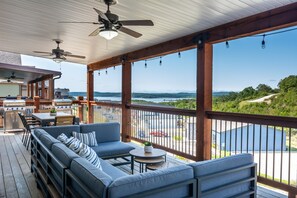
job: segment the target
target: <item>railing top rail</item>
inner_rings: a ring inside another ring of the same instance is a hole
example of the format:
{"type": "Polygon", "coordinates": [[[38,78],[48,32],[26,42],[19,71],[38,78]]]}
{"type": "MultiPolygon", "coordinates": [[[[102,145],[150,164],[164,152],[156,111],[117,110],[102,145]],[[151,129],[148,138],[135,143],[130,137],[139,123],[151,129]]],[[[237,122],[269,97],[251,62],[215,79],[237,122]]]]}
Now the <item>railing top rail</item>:
{"type": "Polygon", "coordinates": [[[162,107],[149,105],[145,105],[129,104],[131,105],[126,105],[127,108],[139,110],[154,112],[163,113],[178,115],[191,116],[196,116],[196,111],[194,110],[180,109],[169,107],[162,107]]]}
{"type": "Polygon", "coordinates": [[[117,107],[121,107],[122,104],[119,102],[104,102],[100,101],[102,102],[94,101],[89,102],[92,104],[90,105],[97,106],[104,106],[117,107]]]}
{"type": "Polygon", "coordinates": [[[206,114],[209,119],[225,120],[229,121],[233,121],[247,123],[261,124],[264,125],[279,126],[286,127],[297,128],[297,118],[293,117],[274,116],[268,115],[261,115],[249,114],[237,113],[223,112],[211,111],[207,111],[206,114]]]}

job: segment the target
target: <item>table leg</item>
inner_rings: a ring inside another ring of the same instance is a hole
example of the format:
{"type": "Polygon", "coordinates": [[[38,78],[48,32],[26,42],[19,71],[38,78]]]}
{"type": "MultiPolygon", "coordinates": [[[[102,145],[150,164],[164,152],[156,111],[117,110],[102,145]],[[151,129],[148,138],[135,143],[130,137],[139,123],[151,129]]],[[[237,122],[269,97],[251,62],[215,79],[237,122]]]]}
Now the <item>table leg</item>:
{"type": "Polygon", "coordinates": [[[131,155],[131,170],[133,176],[134,173],[134,156],[131,155]]]}

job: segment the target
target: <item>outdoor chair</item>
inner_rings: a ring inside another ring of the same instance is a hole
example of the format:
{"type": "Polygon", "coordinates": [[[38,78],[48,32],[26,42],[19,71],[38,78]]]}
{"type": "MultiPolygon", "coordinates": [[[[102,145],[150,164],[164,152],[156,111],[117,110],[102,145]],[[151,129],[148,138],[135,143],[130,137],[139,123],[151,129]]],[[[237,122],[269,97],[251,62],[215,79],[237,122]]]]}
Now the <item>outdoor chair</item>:
{"type": "Polygon", "coordinates": [[[21,120],[24,127],[24,131],[23,134],[22,139],[23,145],[26,147],[27,151],[30,143],[31,131],[31,130],[35,128],[40,127],[40,122],[36,120],[30,116],[26,116],[22,113],[18,112],[18,114],[21,120]]]}
{"type": "Polygon", "coordinates": [[[69,116],[56,116],[55,119],[54,126],[58,126],[69,125],[74,125],[75,123],[75,116],[71,116],[73,115],[69,116]]]}

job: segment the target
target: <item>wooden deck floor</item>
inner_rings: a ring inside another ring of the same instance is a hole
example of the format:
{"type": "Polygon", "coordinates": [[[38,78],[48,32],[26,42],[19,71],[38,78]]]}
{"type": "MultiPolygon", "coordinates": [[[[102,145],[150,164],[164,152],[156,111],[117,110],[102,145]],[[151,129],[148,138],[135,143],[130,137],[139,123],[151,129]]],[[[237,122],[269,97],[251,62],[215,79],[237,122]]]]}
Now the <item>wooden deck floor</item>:
{"type": "MultiPolygon", "coordinates": [[[[26,150],[21,141],[21,134],[5,134],[0,129],[0,198],[8,198],[12,197],[15,198],[19,197],[21,198],[25,197],[32,198],[43,197],[41,193],[37,188],[34,177],[30,170],[30,153],[26,150]]],[[[287,196],[270,190],[262,187],[258,187],[258,198],[283,198],[287,196]]],[[[183,163],[176,160],[169,156],[167,158],[169,162],[173,165],[178,165],[183,163]]],[[[126,166],[121,166],[120,169],[129,174],[131,174],[130,167],[126,166]]],[[[136,175],[139,168],[137,162],[135,167],[136,175]]]]}

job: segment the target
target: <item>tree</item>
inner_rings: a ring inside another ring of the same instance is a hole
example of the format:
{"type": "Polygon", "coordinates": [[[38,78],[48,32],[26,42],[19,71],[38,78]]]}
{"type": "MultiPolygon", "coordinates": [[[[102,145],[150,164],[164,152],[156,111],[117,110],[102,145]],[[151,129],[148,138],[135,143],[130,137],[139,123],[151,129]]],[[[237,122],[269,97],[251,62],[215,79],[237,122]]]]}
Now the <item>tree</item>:
{"type": "Polygon", "coordinates": [[[296,90],[297,86],[297,77],[296,75],[292,75],[290,76],[289,76],[281,80],[278,84],[278,86],[282,92],[286,92],[290,89],[293,88],[293,89],[295,88],[296,90]]]}
{"type": "Polygon", "coordinates": [[[259,84],[256,89],[258,92],[271,93],[273,93],[273,89],[269,86],[264,84],[259,84]]]}

